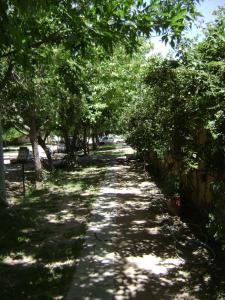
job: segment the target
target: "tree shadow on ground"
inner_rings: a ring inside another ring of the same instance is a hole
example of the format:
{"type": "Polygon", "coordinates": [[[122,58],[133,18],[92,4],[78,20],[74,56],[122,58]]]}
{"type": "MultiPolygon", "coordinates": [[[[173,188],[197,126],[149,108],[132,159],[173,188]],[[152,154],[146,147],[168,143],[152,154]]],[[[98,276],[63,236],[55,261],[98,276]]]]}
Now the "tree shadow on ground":
{"type": "Polygon", "coordinates": [[[92,300],[99,299],[112,299],[119,300],[138,299],[142,300],[161,299],[223,299],[225,290],[224,274],[216,265],[213,252],[195,236],[186,223],[176,216],[172,216],[168,213],[165,198],[161,191],[143,172],[143,168],[125,160],[119,159],[117,166],[118,170],[116,174],[117,179],[114,183],[110,178],[105,183],[101,196],[104,201],[100,201],[95,213],[93,222],[89,229],[89,238],[81,258],[77,274],[73,282],[67,299],[88,299],[92,300]]]}
{"type": "Polygon", "coordinates": [[[91,167],[84,167],[77,170],[56,172],[47,179],[41,190],[34,191],[30,191],[25,198],[17,198],[17,202],[6,211],[1,213],[0,226],[0,273],[1,299],[7,300],[16,299],[62,299],[69,285],[75,267],[76,261],[82,248],[86,228],[86,224],[89,218],[92,204],[95,200],[97,187],[104,177],[104,168],[93,166],[91,167]]]}
{"type": "Polygon", "coordinates": [[[117,262],[117,275],[116,282],[117,290],[116,299],[223,299],[225,292],[225,282],[224,273],[221,269],[215,262],[214,252],[197,238],[190,229],[179,217],[169,215],[164,197],[156,185],[151,182],[147,182],[140,167],[136,168],[133,163],[132,167],[124,167],[120,172],[118,178],[118,185],[129,189],[129,193],[120,193],[117,195],[121,204],[118,218],[116,220],[119,230],[117,245],[117,250],[120,258],[117,262]]]}

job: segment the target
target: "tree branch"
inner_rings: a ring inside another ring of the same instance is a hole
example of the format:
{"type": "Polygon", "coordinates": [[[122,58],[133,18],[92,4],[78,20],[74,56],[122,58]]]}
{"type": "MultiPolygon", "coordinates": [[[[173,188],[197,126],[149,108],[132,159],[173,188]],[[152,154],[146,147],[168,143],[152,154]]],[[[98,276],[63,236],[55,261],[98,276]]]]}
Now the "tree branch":
{"type": "Polygon", "coordinates": [[[0,91],[4,88],[9,78],[11,77],[13,69],[15,64],[11,61],[10,61],[4,77],[3,79],[0,83],[0,91]]]}
{"type": "MultiPolygon", "coordinates": [[[[68,40],[70,39],[70,35],[69,37],[56,36],[55,32],[54,34],[48,35],[50,36],[45,37],[41,40],[30,45],[30,48],[34,49],[39,47],[45,44],[57,43],[58,44],[64,40],[68,40]]],[[[17,53],[19,51],[17,50],[12,50],[4,54],[0,55],[0,59],[6,57],[8,57],[17,53]]],[[[80,42],[76,47],[76,49],[80,49],[79,48],[81,44],[80,42]]]]}

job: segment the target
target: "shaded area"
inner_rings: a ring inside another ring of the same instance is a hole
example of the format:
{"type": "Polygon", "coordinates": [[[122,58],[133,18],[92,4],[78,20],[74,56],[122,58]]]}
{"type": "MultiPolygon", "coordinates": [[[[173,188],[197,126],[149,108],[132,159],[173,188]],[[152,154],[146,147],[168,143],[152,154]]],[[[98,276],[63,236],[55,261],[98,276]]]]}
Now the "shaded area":
{"type": "Polygon", "coordinates": [[[71,171],[58,171],[48,177],[43,185],[43,189],[36,191],[30,190],[25,199],[17,197],[15,203],[8,211],[1,215],[0,228],[0,271],[1,299],[62,299],[69,285],[76,261],[82,247],[83,242],[86,229],[86,224],[89,218],[91,207],[95,199],[95,195],[99,184],[104,177],[105,171],[103,167],[98,167],[94,163],[89,166],[83,166],[71,171]]]}
{"type": "Polygon", "coordinates": [[[128,147],[113,149],[113,152],[95,152],[92,157],[81,157],[81,166],[71,171],[59,171],[47,178],[43,189],[39,191],[31,191],[25,200],[20,199],[8,213],[1,216],[0,237],[0,283],[2,288],[0,294],[2,299],[62,299],[67,295],[67,300],[78,299],[92,300],[97,299],[113,299],[117,300],[136,299],[225,299],[224,268],[216,263],[217,256],[211,248],[194,236],[187,223],[183,222],[180,218],[169,214],[164,196],[161,191],[151,179],[147,177],[143,167],[136,159],[128,147]],[[70,287],[72,275],[76,270],[70,287]]]}
{"type": "Polygon", "coordinates": [[[187,225],[181,221],[179,217],[172,216],[168,214],[166,202],[158,187],[152,182],[143,177],[143,170],[139,165],[134,165],[132,166],[124,166],[120,171],[118,175],[118,187],[123,190],[128,189],[128,192],[120,193],[118,195],[120,203],[120,210],[118,214],[117,222],[120,233],[117,242],[118,246],[116,250],[120,259],[116,261],[116,287],[115,299],[223,299],[225,288],[224,274],[220,273],[218,267],[215,263],[213,250],[196,238],[187,225]]]}

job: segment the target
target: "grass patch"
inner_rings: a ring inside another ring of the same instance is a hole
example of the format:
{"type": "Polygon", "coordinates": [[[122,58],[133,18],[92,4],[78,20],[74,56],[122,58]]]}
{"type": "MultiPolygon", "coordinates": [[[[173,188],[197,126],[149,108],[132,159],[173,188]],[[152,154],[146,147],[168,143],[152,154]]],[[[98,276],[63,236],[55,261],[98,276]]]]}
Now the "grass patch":
{"type": "Polygon", "coordinates": [[[106,155],[114,157],[125,156],[124,152],[122,151],[118,151],[120,150],[113,152],[108,152],[107,150],[105,151],[98,151],[100,152],[96,151],[95,154],[96,155],[106,155]]]}
{"type": "Polygon", "coordinates": [[[119,149],[118,145],[112,144],[114,145],[104,145],[100,146],[94,151],[93,152],[94,155],[109,156],[119,156],[124,155],[124,151],[120,148],[119,149]]]}
{"type": "Polygon", "coordinates": [[[98,151],[101,150],[99,151],[104,150],[113,150],[117,148],[117,145],[115,144],[108,144],[106,145],[102,145],[98,146],[97,150],[95,151],[98,151]]]}
{"type": "Polygon", "coordinates": [[[104,177],[105,171],[104,166],[100,167],[93,165],[70,171],[58,171],[51,175],[47,176],[45,181],[41,190],[34,190],[30,189],[25,199],[21,198],[17,198],[14,206],[6,212],[2,213],[0,220],[0,281],[1,289],[0,293],[1,299],[18,299],[63,299],[69,287],[75,269],[76,261],[80,254],[82,247],[86,230],[86,226],[90,213],[92,205],[95,200],[97,191],[100,183],[104,177]]]}

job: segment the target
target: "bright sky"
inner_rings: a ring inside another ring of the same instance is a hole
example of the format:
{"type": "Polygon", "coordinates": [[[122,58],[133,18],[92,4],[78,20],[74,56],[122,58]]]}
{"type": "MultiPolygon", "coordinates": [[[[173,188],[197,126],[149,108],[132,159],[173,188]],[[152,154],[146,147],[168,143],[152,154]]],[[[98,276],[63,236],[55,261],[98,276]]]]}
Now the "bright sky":
{"type": "MultiPolygon", "coordinates": [[[[197,10],[204,16],[200,19],[206,23],[214,20],[214,16],[211,14],[220,6],[224,6],[225,8],[225,0],[206,0],[199,2],[201,3],[197,5],[197,10]]],[[[170,45],[165,46],[165,44],[160,41],[160,37],[155,37],[150,40],[152,41],[154,45],[154,49],[155,50],[151,51],[151,54],[157,53],[161,53],[161,55],[165,57],[171,49],[170,45]]],[[[192,29],[187,35],[189,37],[194,37],[200,34],[200,33],[195,25],[192,29]]]]}

